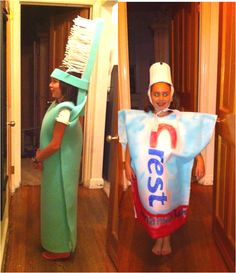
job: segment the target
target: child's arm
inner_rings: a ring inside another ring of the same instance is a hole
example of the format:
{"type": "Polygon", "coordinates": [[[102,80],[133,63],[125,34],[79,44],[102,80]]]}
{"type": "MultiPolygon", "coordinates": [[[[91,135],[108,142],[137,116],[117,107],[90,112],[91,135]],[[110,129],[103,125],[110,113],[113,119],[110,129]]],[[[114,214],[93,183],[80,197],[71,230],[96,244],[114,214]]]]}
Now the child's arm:
{"type": "Polygon", "coordinates": [[[60,149],[66,126],[68,126],[66,124],[59,122],[55,122],[52,139],[50,143],[43,149],[41,150],[39,149],[37,150],[35,158],[33,160],[33,164],[36,169],[42,169],[42,161],[49,157],[60,149]]]}
{"type": "Polygon", "coordinates": [[[205,175],[205,167],[204,160],[201,154],[198,154],[195,159],[196,159],[196,164],[195,175],[198,181],[199,180],[205,175]]]}
{"type": "Polygon", "coordinates": [[[129,150],[128,145],[127,143],[126,147],[125,156],[125,172],[126,178],[130,181],[134,179],[135,178],[135,174],[131,166],[131,159],[129,150]]]}

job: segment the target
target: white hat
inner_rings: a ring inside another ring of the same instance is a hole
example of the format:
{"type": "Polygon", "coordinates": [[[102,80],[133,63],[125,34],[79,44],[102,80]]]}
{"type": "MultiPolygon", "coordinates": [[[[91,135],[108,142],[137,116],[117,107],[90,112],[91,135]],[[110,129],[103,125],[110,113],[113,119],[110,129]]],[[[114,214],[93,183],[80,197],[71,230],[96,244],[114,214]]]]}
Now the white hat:
{"type": "Polygon", "coordinates": [[[158,62],[151,65],[150,70],[150,80],[149,84],[148,95],[150,95],[150,89],[151,87],[154,83],[163,82],[167,83],[171,85],[171,94],[173,97],[174,89],[173,84],[171,79],[171,75],[170,66],[167,64],[163,62],[158,62]]]}

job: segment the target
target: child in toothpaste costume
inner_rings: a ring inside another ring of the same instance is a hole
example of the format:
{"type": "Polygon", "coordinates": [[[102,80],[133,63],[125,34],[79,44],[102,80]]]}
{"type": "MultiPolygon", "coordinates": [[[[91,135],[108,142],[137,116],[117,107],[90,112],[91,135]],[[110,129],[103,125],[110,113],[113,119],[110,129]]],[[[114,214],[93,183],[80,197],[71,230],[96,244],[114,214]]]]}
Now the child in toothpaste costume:
{"type": "Polygon", "coordinates": [[[137,219],[143,224],[150,236],[156,240],[152,250],[155,255],[166,255],[171,253],[170,234],[172,233],[186,222],[188,211],[191,176],[194,158],[197,157],[196,175],[199,180],[204,174],[204,165],[200,153],[209,142],[213,133],[216,120],[216,115],[212,115],[203,113],[181,112],[176,110],[170,110],[169,108],[174,92],[169,65],[165,63],[155,63],[150,68],[150,81],[148,93],[149,99],[153,107],[153,111],[146,112],[138,110],[123,110],[119,111],[118,127],[120,141],[126,150],[126,158],[125,167],[127,179],[131,181],[133,194],[134,205],[137,219]]]}

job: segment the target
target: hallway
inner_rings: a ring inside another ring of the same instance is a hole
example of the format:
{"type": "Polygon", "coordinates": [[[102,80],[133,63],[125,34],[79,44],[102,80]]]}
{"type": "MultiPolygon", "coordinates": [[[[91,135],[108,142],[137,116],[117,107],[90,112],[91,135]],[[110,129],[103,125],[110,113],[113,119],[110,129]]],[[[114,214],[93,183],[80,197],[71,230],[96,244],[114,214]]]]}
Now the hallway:
{"type": "Polygon", "coordinates": [[[192,187],[190,203],[190,210],[189,217],[186,224],[175,233],[172,237],[172,254],[166,257],[162,256],[158,257],[152,254],[151,250],[154,242],[147,234],[141,225],[134,220],[132,204],[131,188],[124,193],[121,210],[120,231],[119,237],[120,239],[120,249],[119,256],[120,266],[119,271],[154,272],[228,272],[228,271],[215,243],[211,232],[212,210],[212,186],[204,186],[196,183],[192,183],[192,187]]]}
{"type": "Polygon", "coordinates": [[[94,271],[98,272],[105,271],[110,272],[115,271],[114,267],[106,252],[106,232],[107,218],[108,200],[104,190],[91,190],[79,185],[78,206],[78,236],[77,249],[74,255],[64,261],[47,261],[41,257],[40,236],[39,225],[40,227],[39,217],[40,213],[39,200],[40,186],[35,186],[23,186],[19,188],[12,198],[10,205],[10,215],[9,238],[4,271],[8,272],[77,272],[94,271]]]}

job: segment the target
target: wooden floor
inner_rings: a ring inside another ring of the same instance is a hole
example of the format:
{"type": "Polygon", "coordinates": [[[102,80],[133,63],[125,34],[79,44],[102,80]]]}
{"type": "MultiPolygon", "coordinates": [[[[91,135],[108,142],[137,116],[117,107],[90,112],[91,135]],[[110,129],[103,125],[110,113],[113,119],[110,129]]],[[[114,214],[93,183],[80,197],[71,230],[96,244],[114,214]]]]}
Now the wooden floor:
{"type": "Polygon", "coordinates": [[[133,215],[132,198],[130,189],[123,194],[120,211],[119,234],[119,271],[140,272],[226,272],[228,271],[216,246],[211,233],[212,207],[212,186],[204,186],[196,183],[192,183],[192,188],[190,206],[190,214],[187,223],[176,232],[172,237],[172,254],[165,257],[155,256],[151,251],[154,242],[147,234],[140,224],[135,221],[133,215]]]}
{"type": "MultiPolygon", "coordinates": [[[[39,204],[40,185],[33,186],[29,185],[25,185],[18,189],[12,198],[10,205],[10,212],[9,239],[6,256],[6,261],[4,271],[9,272],[114,272],[115,269],[107,254],[105,245],[108,203],[108,199],[103,190],[90,190],[82,186],[79,187],[78,217],[78,236],[77,249],[75,254],[67,260],[60,262],[44,260],[41,256],[39,221],[39,204]]],[[[131,187],[123,195],[120,209],[119,232],[119,272],[228,272],[228,271],[216,246],[211,232],[212,198],[212,187],[193,183],[192,188],[190,206],[190,214],[187,223],[172,236],[172,245],[173,251],[171,255],[166,257],[158,257],[152,254],[151,249],[154,242],[147,234],[140,224],[134,219],[132,202],[131,187]]]]}
{"type": "Polygon", "coordinates": [[[93,272],[115,272],[114,267],[106,252],[106,232],[108,203],[108,198],[103,190],[90,190],[82,186],[79,187],[78,218],[78,237],[77,248],[75,254],[67,260],[61,261],[47,261],[41,257],[40,237],[39,204],[40,185],[34,186],[23,186],[19,188],[12,198],[10,205],[10,212],[9,239],[6,256],[6,261],[4,271],[7,272],[93,272]]]}

